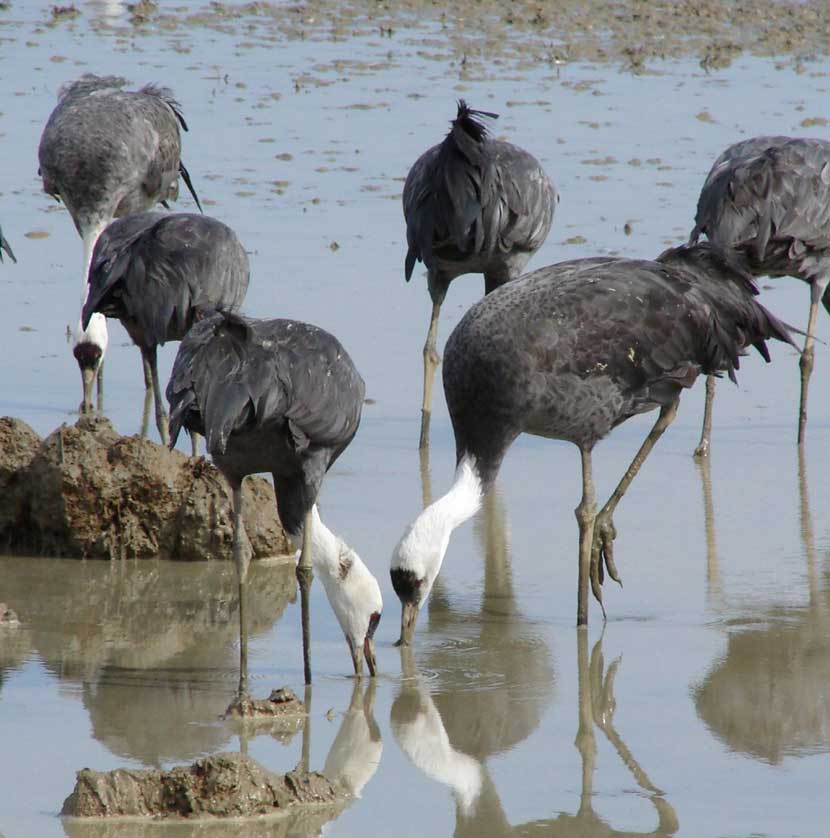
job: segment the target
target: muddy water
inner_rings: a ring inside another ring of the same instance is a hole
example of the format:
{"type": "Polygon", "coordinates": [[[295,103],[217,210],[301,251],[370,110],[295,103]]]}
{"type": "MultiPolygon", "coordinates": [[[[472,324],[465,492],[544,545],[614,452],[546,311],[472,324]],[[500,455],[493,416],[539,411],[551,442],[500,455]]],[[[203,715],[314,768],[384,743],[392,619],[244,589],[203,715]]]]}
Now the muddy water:
{"type": "MultiPolygon", "coordinates": [[[[698,188],[715,154],[735,138],[766,132],[823,136],[830,65],[825,58],[736,56],[728,68],[670,49],[671,63],[645,56],[645,73],[630,75],[618,48],[606,64],[521,51],[525,29],[506,30],[492,55],[466,39],[460,23],[433,14],[368,19],[365,15],[326,17],[323,4],[281,14],[235,17],[182,2],[157,22],[134,22],[119,2],[77,3],[80,16],[53,18],[50,4],[14,3],[0,14],[0,222],[20,261],[1,265],[0,411],[22,417],[41,434],[72,418],[81,390],[63,331],[77,317],[82,249],[65,211],[38,191],[36,146],[59,84],[89,70],[170,84],[190,123],[183,155],[208,210],[233,226],[251,253],[253,275],[246,311],[310,319],[339,335],[366,377],[370,399],[360,433],[325,484],[322,514],[354,546],[381,580],[387,610],[377,635],[381,679],[369,690],[347,678],[349,658],[318,584],[312,600],[315,682],[305,734],[245,736],[217,719],[234,690],[236,597],[232,567],[0,559],[0,597],[18,613],[21,625],[0,628],[0,833],[10,836],[158,834],[155,828],[132,824],[100,829],[56,817],[78,767],[167,766],[242,746],[271,770],[287,770],[307,752],[311,767],[340,775],[360,797],[325,830],[330,835],[593,835],[636,834],[808,836],[825,834],[830,714],[830,591],[825,497],[830,489],[830,353],[819,345],[805,460],[794,449],[798,371],[794,353],[775,346],[772,366],[747,357],[738,387],[719,387],[712,464],[704,471],[691,460],[702,409],[703,391],[686,394],[680,415],[619,507],[617,555],[625,587],[607,590],[608,626],[595,608],[587,638],[574,631],[576,530],[572,512],[580,492],[576,449],[529,437],[516,442],[502,469],[497,494],[472,524],[457,532],[409,659],[393,648],[398,613],[386,570],[392,547],[425,495],[417,452],[421,358],[430,306],[422,277],[403,283],[402,179],[415,156],[442,135],[458,96],[502,114],[496,131],[537,153],[561,189],[562,201],[551,235],[532,265],[601,252],[649,257],[688,235],[698,188]]],[[[257,568],[251,669],[257,696],[285,684],[301,692],[300,639],[290,571],[270,566],[257,568]]],[[[116,324],[107,361],[105,411],[123,434],[139,429],[143,392],[138,354],[116,324]]],[[[648,429],[648,416],[624,425],[597,450],[595,468],[600,495],[609,492],[648,429]]],[[[431,490],[442,492],[453,473],[451,430],[439,396],[432,428],[431,490]]],[[[790,323],[806,322],[807,290],[794,280],[766,281],[765,302],[790,323]]],[[[455,282],[442,315],[441,341],[483,287],[479,278],[455,282]]],[[[289,824],[213,825],[215,835],[285,835],[289,824]]],[[[317,834],[320,822],[289,825],[292,834],[317,834]]],[[[170,345],[160,359],[166,377],[176,348],[170,345]]],[[[818,337],[830,341],[828,319],[820,316],[818,337]]],[[[186,825],[164,834],[194,834],[186,825]]]]}

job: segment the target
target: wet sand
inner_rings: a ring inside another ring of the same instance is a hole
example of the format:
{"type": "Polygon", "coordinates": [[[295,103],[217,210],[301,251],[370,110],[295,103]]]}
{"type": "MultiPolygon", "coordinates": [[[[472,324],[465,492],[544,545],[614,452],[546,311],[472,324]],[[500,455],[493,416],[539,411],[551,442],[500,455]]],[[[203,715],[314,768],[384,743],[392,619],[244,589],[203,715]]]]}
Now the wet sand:
{"type": "MultiPolygon", "coordinates": [[[[703,388],[684,395],[679,415],[617,511],[617,561],[626,587],[606,590],[607,627],[594,607],[588,636],[575,632],[577,451],[565,444],[524,437],[512,447],[500,475],[497,500],[453,536],[440,581],[418,628],[412,661],[394,649],[399,611],[387,574],[390,551],[427,491],[442,493],[451,479],[455,453],[443,398],[436,392],[429,487],[423,486],[418,455],[421,355],[430,309],[422,272],[403,282],[404,232],[398,196],[409,164],[444,133],[458,97],[502,114],[494,131],[537,154],[563,193],[552,233],[529,267],[600,252],[649,257],[689,235],[698,191],[712,160],[730,141],[762,132],[826,136],[828,10],[822,5],[671,3],[513,4],[473,3],[453,6],[352,3],[229,7],[194,2],[134,10],[102,0],[76,4],[80,14],[53,17],[50,5],[14,3],[0,13],[0,142],[0,221],[19,262],[0,266],[3,288],[0,414],[19,416],[42,435],[74,417],[80,380],[63,335],[79,307],[81,246],[64,209],[43,196],[35,174],[37,140],[60,84],[88,70],[171,84],[189,121],[183,156],[208,211],[232,225],[252,256],[248,313],[308,319],[339,335],[368,383],[362,429],[326,482],[321,510],[330,527],[355,547],[381,582],[386,608],[377,635],[379,682],[355,686],[345,643],[318,584],[311,594],[314,682],[307,725],[294,736],[242,732],[219,718],[237,686],[234,568],[226,564],[0,558],[0,599],[20,621],[0,626],[0,739],[15,758],[0,765],[0,832],[8,836],[92,835],[56,817],[79,768],[162,768],[241,748],[272,772],[284,773],[301,761],[341,776],[359,796],[325,834],[477,835],[824,835],[829,742],[820,674],[827,667],[828,532],[822,500],[830,489],[830,396],[827,347],[818,345],[805,462],[794,448],[798,380],[796,354],[776,347],[771,366],[748,356],[735,386],[718,388],[710,469],[692,462],[703,403],[703,388]]],[[[299,617],[284,567],[257,567],[250,673],[257,698],[284,684],[302,693],[299,617]]],[[[141,422],[143,387],[137,353],[115,326],[107,363],[106,413],[121,434],[135,433],[141,422]]],[[[621,426],[595,453],[598,493],[609,493],[653,421],[644,417],[621,426]]],[[[804,326],[809,296],[801,282],[763,279],[763,301],[785,320],[804,326]]],[[[439,346],[483,286],[476,276],[453,283],[442,317],[439,346]]],[[[272,834],[258,826],[227,824],[218,835],[272,834]]],[[[167,345],[159,357],[162,379],[168,374],[176,345],[167,345]]],[[[830,341],[830,320],[820,315],[818,337],[830,341]]]]}

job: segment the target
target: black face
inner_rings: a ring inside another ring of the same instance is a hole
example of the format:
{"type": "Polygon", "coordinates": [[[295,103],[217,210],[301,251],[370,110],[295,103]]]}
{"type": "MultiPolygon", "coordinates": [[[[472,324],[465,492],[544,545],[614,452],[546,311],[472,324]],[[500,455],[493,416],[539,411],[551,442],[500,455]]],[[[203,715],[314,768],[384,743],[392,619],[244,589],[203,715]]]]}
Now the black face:
{"type": "Polygon", "coordinates": [[[97,345],[91,342],[84,341],[76,344],[73,349],[73,354],[81,370],[89,369],[96,370],[102,355],[101,348],[97,345]]]}
{"type": "Polygon", "coordinates": [[[396,568],[390,570],[390,574],[393,587],[399,599],[403,603],[408,603],[417,604],[420,600],[420,590],[423,580],[418,578],[413,571],[396,568]]]}

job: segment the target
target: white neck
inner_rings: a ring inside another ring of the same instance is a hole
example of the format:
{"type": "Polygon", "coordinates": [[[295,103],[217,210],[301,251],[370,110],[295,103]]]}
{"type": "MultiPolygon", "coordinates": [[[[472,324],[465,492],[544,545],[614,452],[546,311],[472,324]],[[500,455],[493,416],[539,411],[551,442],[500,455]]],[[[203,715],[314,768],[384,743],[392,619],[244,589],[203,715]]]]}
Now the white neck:
{"type": "Polygon", "coordinates": [[[102,222],[87,230],[83,236],[84,261],[83,266],[81,296],[81,307],[85,304],[89,291],[88,278],[95,245],[100,235],[106,227],[106,223],[102,222]]]}
{"type": "MultiPolygon", "coordinates": [[[[73,333],[73,343],[91,342],[101,347],[105,353],[108,342],[108,335],[105,316],[97,312],[92,315],[86,332],[82,329],[80,319],[73,333]]],[[[104,221],[88,229],[83,237],[84,259],[84,266],[82,278],[81,310],[86,302],[89,292],[88,277],[95,245],[100,235],[107,225],[104,221]]]]}
{"type": "Polygon", "coordinates": [[[312,563],[316,570],[337,576],[339,572],[339,564],[341,552],[350,549],[343,541],[326,527],[321,518],[316,504],[314,504],[311,511],[312,526],[311,530],[312,538],[312,563]]]}
{"type": "Polygon", "coordinates": [[[413,522],[399,543],[392,560],[392,567],[415,571],[416,577],[429,579],[429,587],[438,574],[453,530],[475,515],[481,505],[482,491],[481,481],[471,459],[464,456],[455,472],[455,479],[449,491],[425,509],[413,522]]]}

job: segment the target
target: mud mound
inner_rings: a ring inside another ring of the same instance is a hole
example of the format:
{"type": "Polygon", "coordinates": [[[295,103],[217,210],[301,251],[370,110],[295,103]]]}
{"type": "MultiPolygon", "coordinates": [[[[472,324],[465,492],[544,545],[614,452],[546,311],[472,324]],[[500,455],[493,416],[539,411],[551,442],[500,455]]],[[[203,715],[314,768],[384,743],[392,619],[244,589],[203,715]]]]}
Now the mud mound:
{"type": "MultiPolygon", "coordinates": [[[[10,552],[55,556],[110,558],[232,559],[232,515],[230,490],[218,470],[202,458],[193,459],[137,436],[119,437],[107,419],[82,417],[74,427],[62,426],[41,441],[30,427],[16,419],[0,419],[0,547],[10,552]]],[[[277,517],[273,486],[262,478],[251,477],[244,483],[244,522],[254,558],[286,554],[292,550],[277,517]]]]}
{"type": "Polygon", "coordinates": [[[272,773],[247,756],[236,753],[224,753],[198,760],[190,766],[175,767],[169,771],[119,769],[109,772],[99,772],[86,768],[78,772],[74,791],[64,802],[61,814],[80,817],[146,816],[175,818],[246,817],[280,813],[301,805],[334,806],[347,800],[345,792],[319,773],[294,771],[281,775],[272,773]]]}

